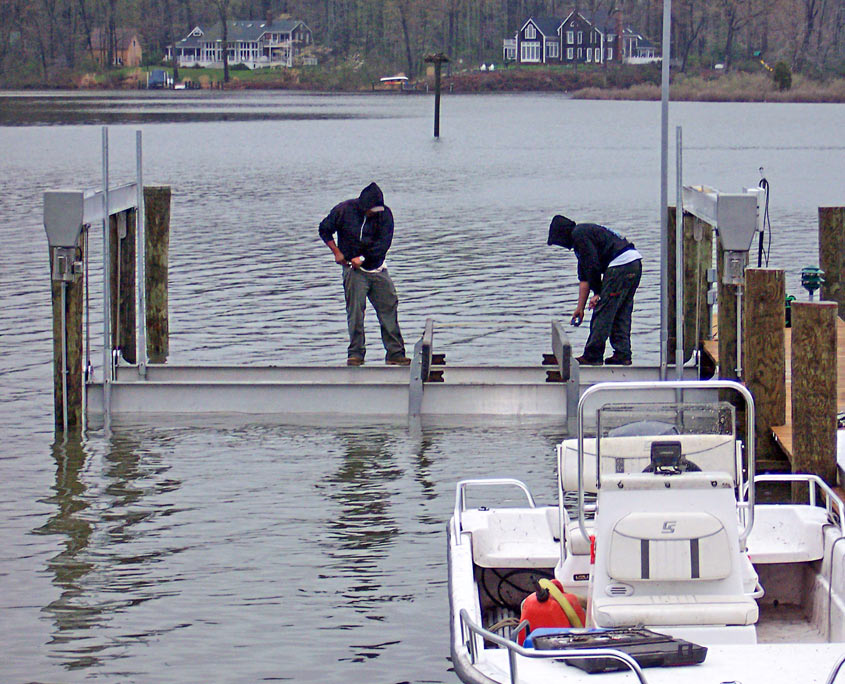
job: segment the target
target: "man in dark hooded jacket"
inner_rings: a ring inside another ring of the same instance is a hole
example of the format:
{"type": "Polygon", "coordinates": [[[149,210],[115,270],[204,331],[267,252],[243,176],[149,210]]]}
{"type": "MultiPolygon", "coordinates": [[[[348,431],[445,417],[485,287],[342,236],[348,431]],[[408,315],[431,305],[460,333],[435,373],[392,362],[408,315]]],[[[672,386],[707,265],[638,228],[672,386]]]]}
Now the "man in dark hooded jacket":
{"type": "Polygon", "coordinates": [[[603,362],[612,365],[631,365],[632,355],[630,338],[634,295],[641,278],[641,256],[632,243],[608,228],[592,223],[576,224],[566,216],[556,215],[550,225],[548,244],[561,246],[575,251],[578,261],[579,299],[572,317],[573,325],[580,325],[587,305],[593,312],[590,325],[590,332],[583,355],[577,359],[582,365],[602,365],[608,336],[614,352],[603,362]],[[590,299],[590,290],[594,293],[590,299]]]}
{"type": "Polygon", "coordinates": [[[371,302],[380,323],[382,341],[386,350],[386,362],[390,365],[407,365],[411,362],[405,355],[405,348],[398,322],[398,296],[385,264],[385,258],[392,242],[394,226],[392,212],[384,203],[382,191],[374,181],[363,189],[358,198],[347,200],[335,206],[319,225],[319,236],[333,252],[337,264],[343,266],[343,279],[350,341],[348,349],[347,365],[359,366],[364,363],[365,351],[364,316],[367,298],[371,302]],[[337,233],[337,244],[334,238],[337,233]]]}

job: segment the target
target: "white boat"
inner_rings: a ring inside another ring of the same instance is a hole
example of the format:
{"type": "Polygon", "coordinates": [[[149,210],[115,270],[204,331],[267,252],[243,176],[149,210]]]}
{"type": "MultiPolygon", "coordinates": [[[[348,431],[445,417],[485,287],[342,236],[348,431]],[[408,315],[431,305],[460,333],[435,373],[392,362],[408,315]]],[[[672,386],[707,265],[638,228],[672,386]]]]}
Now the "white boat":
{"type": "Polygon", "coordinates": [[[452,663],[461,681],[474,683],[635,682],[654,684],[833,684],[845,659],[845,546],[841,520],[842,502],[828,485],[814,475],[754,475],[754,439],[741,444],[732,407],[714,401],[652,405],[642,403],[644,392],[657,387],[683,396],[732,389],[746,400],[746,435],[754,435],[754,399],[745,387],[728,381],[666,381],[658,383],[601,383],[586,390],[579,403],[577,437],[558,445],[558,505],[538,506],[525,483],[514,479],[464,480],[457,485],[454,513],[447,528],[452,663]],[[538,578],[553,578],[586,609],[586,627],[538,632],[522,646],[517,640],[535,628],[520,621],[520,605],[537,587],[538,578]],[[699,664],[657,667],[625,645],[641,627],[664,636],[658,651],[679,654],[698,654],[699,664]],[[629,405],[600,405],[609,392],[633,397],[629,405]],[[596,437],[585,437],[586,405],[594,408],[596,437]],[[517,494],[519,505],[495,506],[492,498],[517,494]],[[800,503],[791,503],[790,489],[801,492],[800,503]],[[591,536],[594,540],[594,564],[590,564],[591,536]],[[587,669],[612,670],[599,674],[588,674],[587,669]],[[766,488],[765,504],[756,498],[766,488]],[[788,490],[779,501],[777,489],[788,490]]]}

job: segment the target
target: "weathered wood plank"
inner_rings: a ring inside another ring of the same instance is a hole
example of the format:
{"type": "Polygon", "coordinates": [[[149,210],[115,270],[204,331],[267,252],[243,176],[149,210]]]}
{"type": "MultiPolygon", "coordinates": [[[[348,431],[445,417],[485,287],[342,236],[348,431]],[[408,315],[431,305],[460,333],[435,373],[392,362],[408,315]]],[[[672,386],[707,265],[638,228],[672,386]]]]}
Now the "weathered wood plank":
{"type": "Polygon", "coordinates": [[[145,278],[147,341],[147,352],[150,363],[165,363],[169,351],[168,278],[171,188],[167,186],[146,186],[144,190],[145,212],[145,278]]]}
{"type": "Polygon", "coordinates": [[[839,318],[845,318],[845,207],[819,207],[819,266],[825,273],[825,282],[821,288],[821,300],[835,301],[838,305],[838,314],[839,318]]]}
{"type": "Polygon", "coordinates": [[[836,460],[837,371],[836,325],[838,305],[833,302],[792,302],[792,350],[791,357],[793,446],[791,460],[793,472],[815,473],[832,485],[836,484],[837,465],[836,460]]]}

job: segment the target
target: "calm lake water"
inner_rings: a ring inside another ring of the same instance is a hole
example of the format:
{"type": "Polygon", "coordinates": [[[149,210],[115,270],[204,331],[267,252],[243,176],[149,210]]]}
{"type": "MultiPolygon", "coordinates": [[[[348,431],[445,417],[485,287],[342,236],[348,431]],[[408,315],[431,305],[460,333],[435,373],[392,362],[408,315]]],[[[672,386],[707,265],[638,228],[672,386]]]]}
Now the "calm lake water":
{"type": "MultiPolygon", "coordinates": [[[[396,236],[388,261],[400,295],[400,322],[410,348],[430,315],[437,321],[436,345],[452,363],[535,364],[549,347],[549,319],[570,315],[576,296],[574,257],[546,245],[547,225],[555,213],[611,226],[633,239],[644,256],[644,275],[636,305],[633,338],[636,362],[656,362],[658,345],[659,103],[586,102],[553,95],[444,95],[440,141],[432,138],[433,97],[396,95],[35,93],[0,95],[0,477],[0,679],[5,682],[311,681],[450,682],[444,532],[453,504],[455,481],[463,477],[518,476],[546,503],[554,498],[553,447],[563,436],[562,426],[505,422],[448,427],[363,424],[295,426],[245,416],[213,422],[126,425],[63,445],[53,437],[49,270],[41,213],[44,189],[97,186],[101,180],[100,125],[110,125],[112,183],[133,179],[135,129],[143,130],[145,182],[173,187],[170,287],[171,362],[343,364],[346,342],[340,275],[315,228],[333,205],[378,180],[396,217],[396,236]]],[[[787,289],[800,297],[800,268],[817,264],[817,206],[845,204],[845,105],[682,104],[670,105],[672,150],[676,125],[684,126],[684,181],[734,191],[757,184],[761,165],[771,185],[772,240],[770,265],[787,269],[787,289]]],[[[91,240],[93,360],[100,363],[100,242],[95,231],[91,240]]],[[[377,323],[369,316],[370,363],[381,358],[377,323]]]]}

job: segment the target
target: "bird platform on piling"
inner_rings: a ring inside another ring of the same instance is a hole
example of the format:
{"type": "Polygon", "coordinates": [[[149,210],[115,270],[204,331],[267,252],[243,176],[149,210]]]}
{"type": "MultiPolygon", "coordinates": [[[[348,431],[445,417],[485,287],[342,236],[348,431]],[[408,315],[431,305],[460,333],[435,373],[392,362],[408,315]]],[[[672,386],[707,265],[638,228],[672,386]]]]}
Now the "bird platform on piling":
{"type": "Polygon", "coordinates": [[[439,138],[440,101],[441,79],[441,67],[442,63],[451,61],[444,53],[435,53],[425,56],[424,62],[434,64],[435,76],[435,100],[434,123],[434,137],[439,138]]]}

